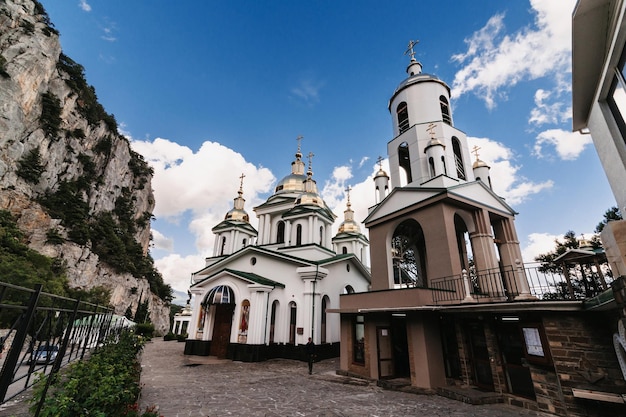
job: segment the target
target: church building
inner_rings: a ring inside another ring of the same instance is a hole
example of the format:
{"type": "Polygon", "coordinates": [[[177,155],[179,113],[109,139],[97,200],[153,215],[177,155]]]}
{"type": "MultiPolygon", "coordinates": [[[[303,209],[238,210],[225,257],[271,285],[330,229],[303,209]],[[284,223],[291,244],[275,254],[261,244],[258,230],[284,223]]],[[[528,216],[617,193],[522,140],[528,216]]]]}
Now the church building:
{"type": "Polygon", "coordinates": [[[368,291],[370,283],[370,275],[367,267],[368,241],[354,220],[349,198],[343,221],[336,236],[332,237],[332,227],[337,217],[326,204],[319,193],[313,176],[310,153],[307,172],[302,157],[299,137],[298,148],[291,166],[291,173],[278,182],[272,195],[262,204],[254,208],[258,221],[258,232],[250,223],[249,214],[244,210],[243,178],[233,207],[212,230],[215,235],[214,253],[200,270],[192,274],[190,292],[193,296],[192,313],[185,350],[185,354],[208,355],[246,361],[259,361],[274,357],[299,358],[309,337],[318,345],[317,352],[320,358],[338,356],[340,335],[339,315],[326,313],[327,309],[338,308],[340,294],[368,291]]]}
{"type": "MultiPolygon", "coordinates": [[[[412,391],[435,392],[471,403],[479,392],[480,401],[504,402],[561,415],[610,415],[601,413],[624,409],[608,402],[598,408],[587,392],[612,392],[612,399],[619,403],[626,388],[611,346],[611,332],[616,326],[615,304],[610,287],[602,285],[603,298],[576,297],[573,292],[558,292],[570,281],[558,283],[547,282],[549,275],[524,266],[515,225],[515,210],[493,191],[489,165],[479,158],[479,148],[470,149],[464,132],[455,127],[449,86],[435,76],[422,72],[422,66],[414,57],[414,42],[409,42],[407,76],[391,95],[388,105],[392,120],[393,137],[387,144],[390,174],[380,168],[374,178],[377,200],[364,221],[369,233],[371,257],[371,291],[341,295],[339,308],[332,311],[341,315],[341,344],[340,373],[377,380],[381,386],[405,386],[412,391]]],[[[592,276],[602,275],[596,266],[592,276]]]]}

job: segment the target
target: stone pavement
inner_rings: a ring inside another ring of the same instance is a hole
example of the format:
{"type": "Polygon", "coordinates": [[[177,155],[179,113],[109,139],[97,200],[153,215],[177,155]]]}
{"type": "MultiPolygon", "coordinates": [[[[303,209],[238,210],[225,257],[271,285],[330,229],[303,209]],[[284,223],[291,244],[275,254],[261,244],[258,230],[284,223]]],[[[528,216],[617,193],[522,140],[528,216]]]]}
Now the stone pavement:
{"type": "Polygon", "coordinates": [[[338,367],[338,359],[327,360],[316,363],[312,375],[308,375],[307,363],[298,361],[277,359],[259,363],[244,363],[205,357],[183,355],[184,344],[173,341],[166,342],[156,339],[146,345],[142,354],[142,395],[140,401],[142,409],[153,404],[164,417],[196,416],[200,417],[233,416],[320,416],[361,417],[366,416],[395,417],[410,416],[447,417],[474,416],[491,417],[548,416],[544,414],[502,404],[471,405],[434,395],[421,395],[383,389],[367,381],[338,376],[335,371],[338,367]]]}

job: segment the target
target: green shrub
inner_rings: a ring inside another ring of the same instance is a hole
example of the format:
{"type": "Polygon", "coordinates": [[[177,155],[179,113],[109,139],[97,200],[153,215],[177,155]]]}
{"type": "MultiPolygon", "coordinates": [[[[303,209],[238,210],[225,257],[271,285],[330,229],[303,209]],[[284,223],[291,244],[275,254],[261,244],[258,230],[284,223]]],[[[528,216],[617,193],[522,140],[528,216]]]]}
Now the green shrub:
{"type": "MultiPolygon", "coordinates": [[[[63,372],[54,377],[49,388],[40,413],[40,417],[109,416],[159,416],[152,408],[146,409],[146,413],[140,413],[136,402],[140,392],[139,376],[140,368],[137,357],[143,346],[141,339],[127,331],[121,334],[118,342],[111,340],[93,354],[89,360],[81,361],[71,365],[63,372]]],[[[45,378],[41,378],[36,384],[32,401],[31,412],[36,409],[43,395],[46,384],[45,378]]]]}
{"type": "Polygon", "coordinates": [[[138,323],[135,327],[135,333],[138,335],[143,336],[149,339],[151,339],[154,333],[155,329],[154,325],[151,323],[138,323]]]}
{"type": "Polygon", "coordinates": [[[178,342],[185,342],[188,336],[186,333],[182,333],[184,334],[180,334],[176,337],[178,342]]]}
{"type": "Polygon", "coordinates": [[[18,164],[18,168],[16,172],[18,176],[19,176],[29,183],[36,184],[39,182],[41,175],[44,171],[45,167],[41,162],[41,156],[39,148],[35,148],[30,151],[20,160],[18,164]]]}
{"type": "Polygon", "coordinates": [[[163,337],[164,341],[170,341],[175,340],[177,339],[177,335],[170,331],[165,335],[163,337]]]}
{"type": "Polygon", "coordinates": [[[57,229],[50,228],[46,233],[46,243],[57,245],[61,244],[65,242],[65,240],[60,234],[57,229]]]}
{"type": "Polygon", "coordinates": [[[62,109],[60,100],[53,94],[49,92],[47,92],[42,95],[42,112],[40,118],[41,125],[46,135],[54,139],[58,135],[58,131],[62,121],[61,117],[61,111],[62,109]]]}

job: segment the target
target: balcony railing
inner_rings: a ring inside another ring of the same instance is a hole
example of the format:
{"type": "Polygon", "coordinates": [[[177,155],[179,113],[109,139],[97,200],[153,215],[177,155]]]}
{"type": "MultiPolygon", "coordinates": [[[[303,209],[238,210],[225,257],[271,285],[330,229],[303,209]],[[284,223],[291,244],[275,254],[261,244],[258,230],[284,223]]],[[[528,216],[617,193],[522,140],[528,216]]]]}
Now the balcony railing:
{"type": "Polygon", "coordinates": [[[428,287],[432,292],[434,304],[476,303],[503,302],[525,299],[548,300],[582,300],[593,297],[606,290],[612,279],[609,273],[604,274],[591,270],[584,272],[578,272],[574,270],[567,276],[559,272],[555,272],[555,268],[544,268],[539,264],[533,263],[498,269],[466,272],[460,275],[433,279],[429,281],[428,287]]]}

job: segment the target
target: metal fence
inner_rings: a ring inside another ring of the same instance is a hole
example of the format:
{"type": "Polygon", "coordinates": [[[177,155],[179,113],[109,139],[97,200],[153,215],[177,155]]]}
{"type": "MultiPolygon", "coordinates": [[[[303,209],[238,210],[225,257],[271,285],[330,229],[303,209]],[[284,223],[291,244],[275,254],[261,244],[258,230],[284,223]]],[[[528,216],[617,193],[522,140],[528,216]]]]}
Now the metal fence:
{"type": "Polygon", "coordinates": [[[2,365],[0,376],[0,404],[7,402],[30,387],[40,378],[45,378],[44,399],[52,377],[64,366],[72,362],[86,358],[93,350],[98,348],[107,338],[118,336],[123,328],[132,323],[122,317],[114,315],[112,309],[43,292],[41,285],[36,285],[34,290],[0,282],[0,344],[0,361],[2,365]]]}
{"type": "Polygon", "coordinates": [[[568,275],[558,272],[553,268],[547,268],[538,263],[520,265],[512,267],[479,271],[472,270],[466,271],[461,275],[432,279],[427,287],[432,291],[434,304],[449,304],[461,302],[469,302],[480,303],[504,301],[513,301],[521,296],[531,296],[538,300],[583,300],[597,295],[606,290],[612,279],[610,275],[591,271],[584,274],[576,274],[575,271],[568,275]]]}

